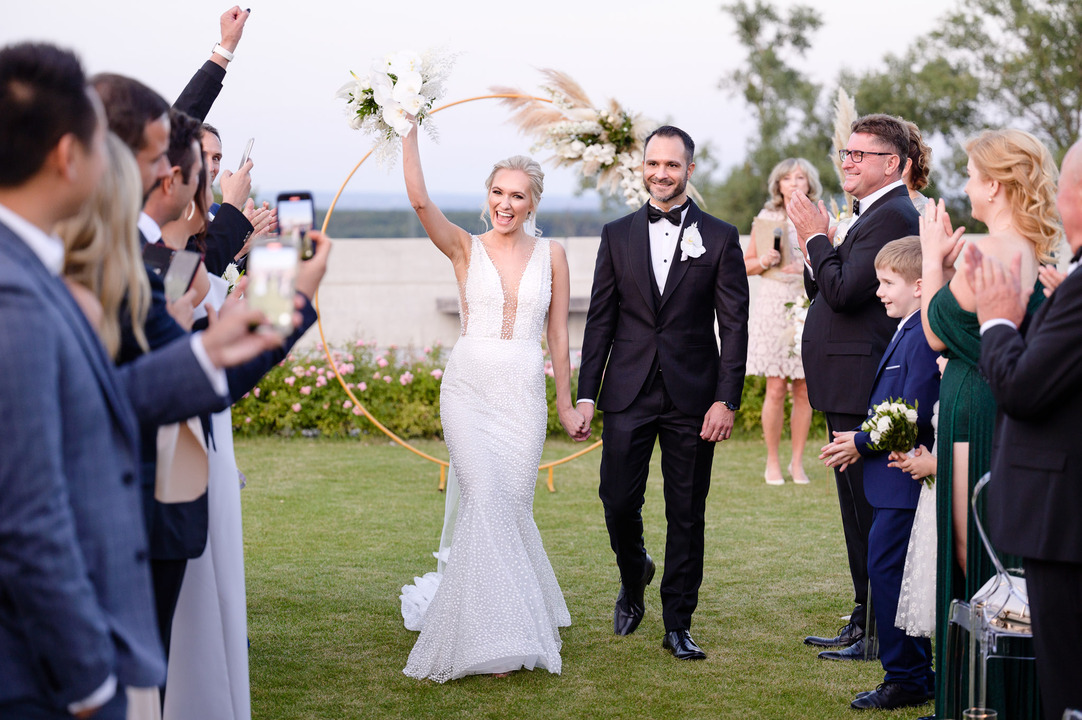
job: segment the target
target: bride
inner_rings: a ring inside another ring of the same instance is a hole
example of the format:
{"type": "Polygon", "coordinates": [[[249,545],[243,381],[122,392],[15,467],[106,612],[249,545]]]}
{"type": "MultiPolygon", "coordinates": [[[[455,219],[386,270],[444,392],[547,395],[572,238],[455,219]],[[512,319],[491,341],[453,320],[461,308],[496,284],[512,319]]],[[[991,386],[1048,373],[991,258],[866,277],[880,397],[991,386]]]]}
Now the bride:
{"type": "Polygon", "coordinates": [[[520,155],[496,163],[488,179],[486,209],[493,229],[477,237],[451,223],[431,201],[425,187],[415,127],[403,140],[403,166],[408,197],[430,239],[452,262],[459,287],[461,331],[441,381],[441,418],[451,464],[447,515],[454,532],[442,571],[403,588],[403,614],[408,628],[421,630],[403,673],[409,676],[443,682],[473,674],[505,674],[519,669],[540,667],[559,674],[561,668],[559,627],[570,625],[570,616],[532,515],[534,489],[547,427],[547,399],[541,342],[546,315],[560,422],[572,436],[584,433],[585,419],[572,407],[568,337],[569,271],[563,247],[535,236],[533,221],[543,188],[543,174],[537,162],[520,155]],[[455,519],[455,484],[459,500],[455,519]]]}

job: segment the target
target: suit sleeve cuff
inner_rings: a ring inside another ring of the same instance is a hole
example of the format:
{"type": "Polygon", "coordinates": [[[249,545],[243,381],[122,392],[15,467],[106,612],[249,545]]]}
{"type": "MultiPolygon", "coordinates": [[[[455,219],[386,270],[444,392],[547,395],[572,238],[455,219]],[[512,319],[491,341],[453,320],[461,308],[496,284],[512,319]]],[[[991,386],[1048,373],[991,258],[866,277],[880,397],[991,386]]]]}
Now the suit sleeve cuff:
{"type": "Polygon", "coordinates": [[[216,367],[210,359],[203,345],[201,332],[191,334],[190,339],[192,351],[206,375],[214,390],[219,396],[228,397],[229,393],[228,383],[225,371],[216,367]]]}
{"type": "Polygon", "coordinates": [[[203,65],[201,69],[212,76],[218,83],[222,83],[226,75],[226,68],[225,68],[210,60],[208,60],[203,65]]]}
{"type": "Polygon", "coordinates": [[[73,715],[88,710],[100,708],[112,699],[116,693],[117,689],[117,680],[115,676],[110,674],[101,686],[85,699],[76,702],[70,703],[67,707],[68,712],[73,715]]]}
{"type": "Polygon", "coordinates": [[[595,400],[586,398],[580,398],[576,400],[576,404],[585,403],[587,403],[591,405],[596,405],[596,404],[595,400]]]}
{"type": "Polygon", "coordinates": [[[983,323],[980,327],[980,335],[983,336],[988,329],[1001,325],[1005,325],[1015,330],[1019,328],[1011,321],[1005,318],[994,318],[983,323]]]}

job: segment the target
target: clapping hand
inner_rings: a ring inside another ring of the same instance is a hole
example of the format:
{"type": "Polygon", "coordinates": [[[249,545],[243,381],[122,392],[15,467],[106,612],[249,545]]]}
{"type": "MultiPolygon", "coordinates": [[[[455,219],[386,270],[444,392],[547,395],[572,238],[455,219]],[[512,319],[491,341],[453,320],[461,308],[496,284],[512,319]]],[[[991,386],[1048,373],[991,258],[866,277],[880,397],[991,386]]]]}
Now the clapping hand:
{"type": "Polygon", "coordinates": [[[971,245],[966,252],[964,270],[966,280],[974,290],[978,320],[981,324],[994,319],[1004,319],[1013,323],[1015,328],[1020,327],[1025,317],[1026,308],[1032,288],[1024,290],[1020,287],[1021,253],[1015,253],[1009,269],[995,258],[984,254],[975,246],[971,245]]]}
{"type": "Polygon", "coordinates": [[[833,432],[834,441],[822,447],[819,457],[827,467],[837,468],[840,472],[846,470],[848,466],[854,463],[860,458],[860,454],[855,445],[854,438],[856,433],[853,431],[833,432]]]}
{"type": "Polygon", "coordinates": [[[1043,292],[1046,297],[1050,297],[1055,290],[1066,279],[1067,274],[1060,271],[1052,266],[1041,266],[1038,270],[1038,278],[1044,287],[1043,292]]]}
{"type": "Polygon", "coordinates": [[[930,202],[926,205],[924,214],[919,218],[919,230],[923,257],[926,262],[934,258],[940,263],[948,278],[953,274],[955,263],[964,246],[962,238],[966,228],[952,229],[952,224],[944,202],[941,198],[937,203],[930,202]]]}
{"type": "Polygon", "coordinates": [[[808,239],[817,234],[829,235],[830,216],[824,203],[820,200],[817,206],[802,192],[798,190],[793,192],[789,202],[786,207],[788,217],[795,227],[802,252],[807,255],[806,243],[808,239]]]}

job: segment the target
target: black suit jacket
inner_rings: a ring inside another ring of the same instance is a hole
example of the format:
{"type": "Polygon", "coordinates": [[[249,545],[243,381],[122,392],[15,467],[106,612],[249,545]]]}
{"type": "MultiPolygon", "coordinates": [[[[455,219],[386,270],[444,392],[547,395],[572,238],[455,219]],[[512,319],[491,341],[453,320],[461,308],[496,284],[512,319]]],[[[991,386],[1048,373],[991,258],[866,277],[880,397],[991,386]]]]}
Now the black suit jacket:
{"type": "Polygon", "coordinates": [[[864,416],[868,412],[867,401],[880,360],[897,327],[897,321],[888,317],[876,293],[878,286],[873,262],[880,249],[890,241],[919,232],[919,216],[908,196],[906,187],[892,189],[866,210],[851,227],[843,243],[836,249],[822,234],[809,239],[807,246],[813,275],[805,271],[805,286],[812,303],[808,311],[802,337],[802,356],[811,406],[821,411],[864,416]]]}
{"type": "Polygon", "coordinates": [[[577,397],[596,400],[600,411],[622,412],[634,401],[657,363],[664,373],[665,386],[675,406],[685,414],[702,416],[716,400],[739,405],[743,388],[747,349],[748,287],[737,230],[733,226],[703,212],[692,202],[685,218],[680,238],[693,223],[700,231],[705,251],[700,257],[681,261],[679,242],[662,297],[655,299],[656,287],[651,268],[649,236],[646,207],[606,225],[602,231],[585,331],[577,397]],[[713,330],[717,320],[720,350],[713,330]]]}
{"type": "Polygon", "coordinates": [[[993,543],[1003,551],[1038,560],[1082,563],[1082,446],[1079,442],[1079,410],[1082,406],[1082,272],[1073,272],[1053,293],[1033,317],[1024,335],[1006,325],[993,326],[982,335],[980,365],[998,404],[999,414],[993,447],[992,478],[986,490],[986,520],[993,543]]]}

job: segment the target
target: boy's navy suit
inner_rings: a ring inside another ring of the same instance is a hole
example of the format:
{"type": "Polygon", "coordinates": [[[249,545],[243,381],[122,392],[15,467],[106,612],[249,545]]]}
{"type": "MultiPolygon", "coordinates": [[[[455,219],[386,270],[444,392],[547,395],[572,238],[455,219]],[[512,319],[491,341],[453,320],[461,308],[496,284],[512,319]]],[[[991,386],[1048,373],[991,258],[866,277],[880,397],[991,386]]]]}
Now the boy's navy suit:
{"type": "MultiPolygon", "coordinates": [[[[885,682],[897,682],[910,692],[932,694],[934,690],[934,675],[931,669],[932,648],[928,639],[911,637],[894,626],[906,556],[921,485],[901,469],[888,467],[889,453],[872,450],[869,434],[859,429],[853,441],[864,459],[864,491],[874,511],[869,538],[869,575],[880,646],[880,658],[885,671],[885,682]]],[[[936,363],[937,353],[930,348],[922,330],[920,312],[916,311],[906,320],[889,344],[879,365],[869,401],[870,409],[888,399],[902,400],[918,408],[918,446],[932,447],[935,438],[931,422],[934,407],[939,395],[939,371],[936,363]]]]}

